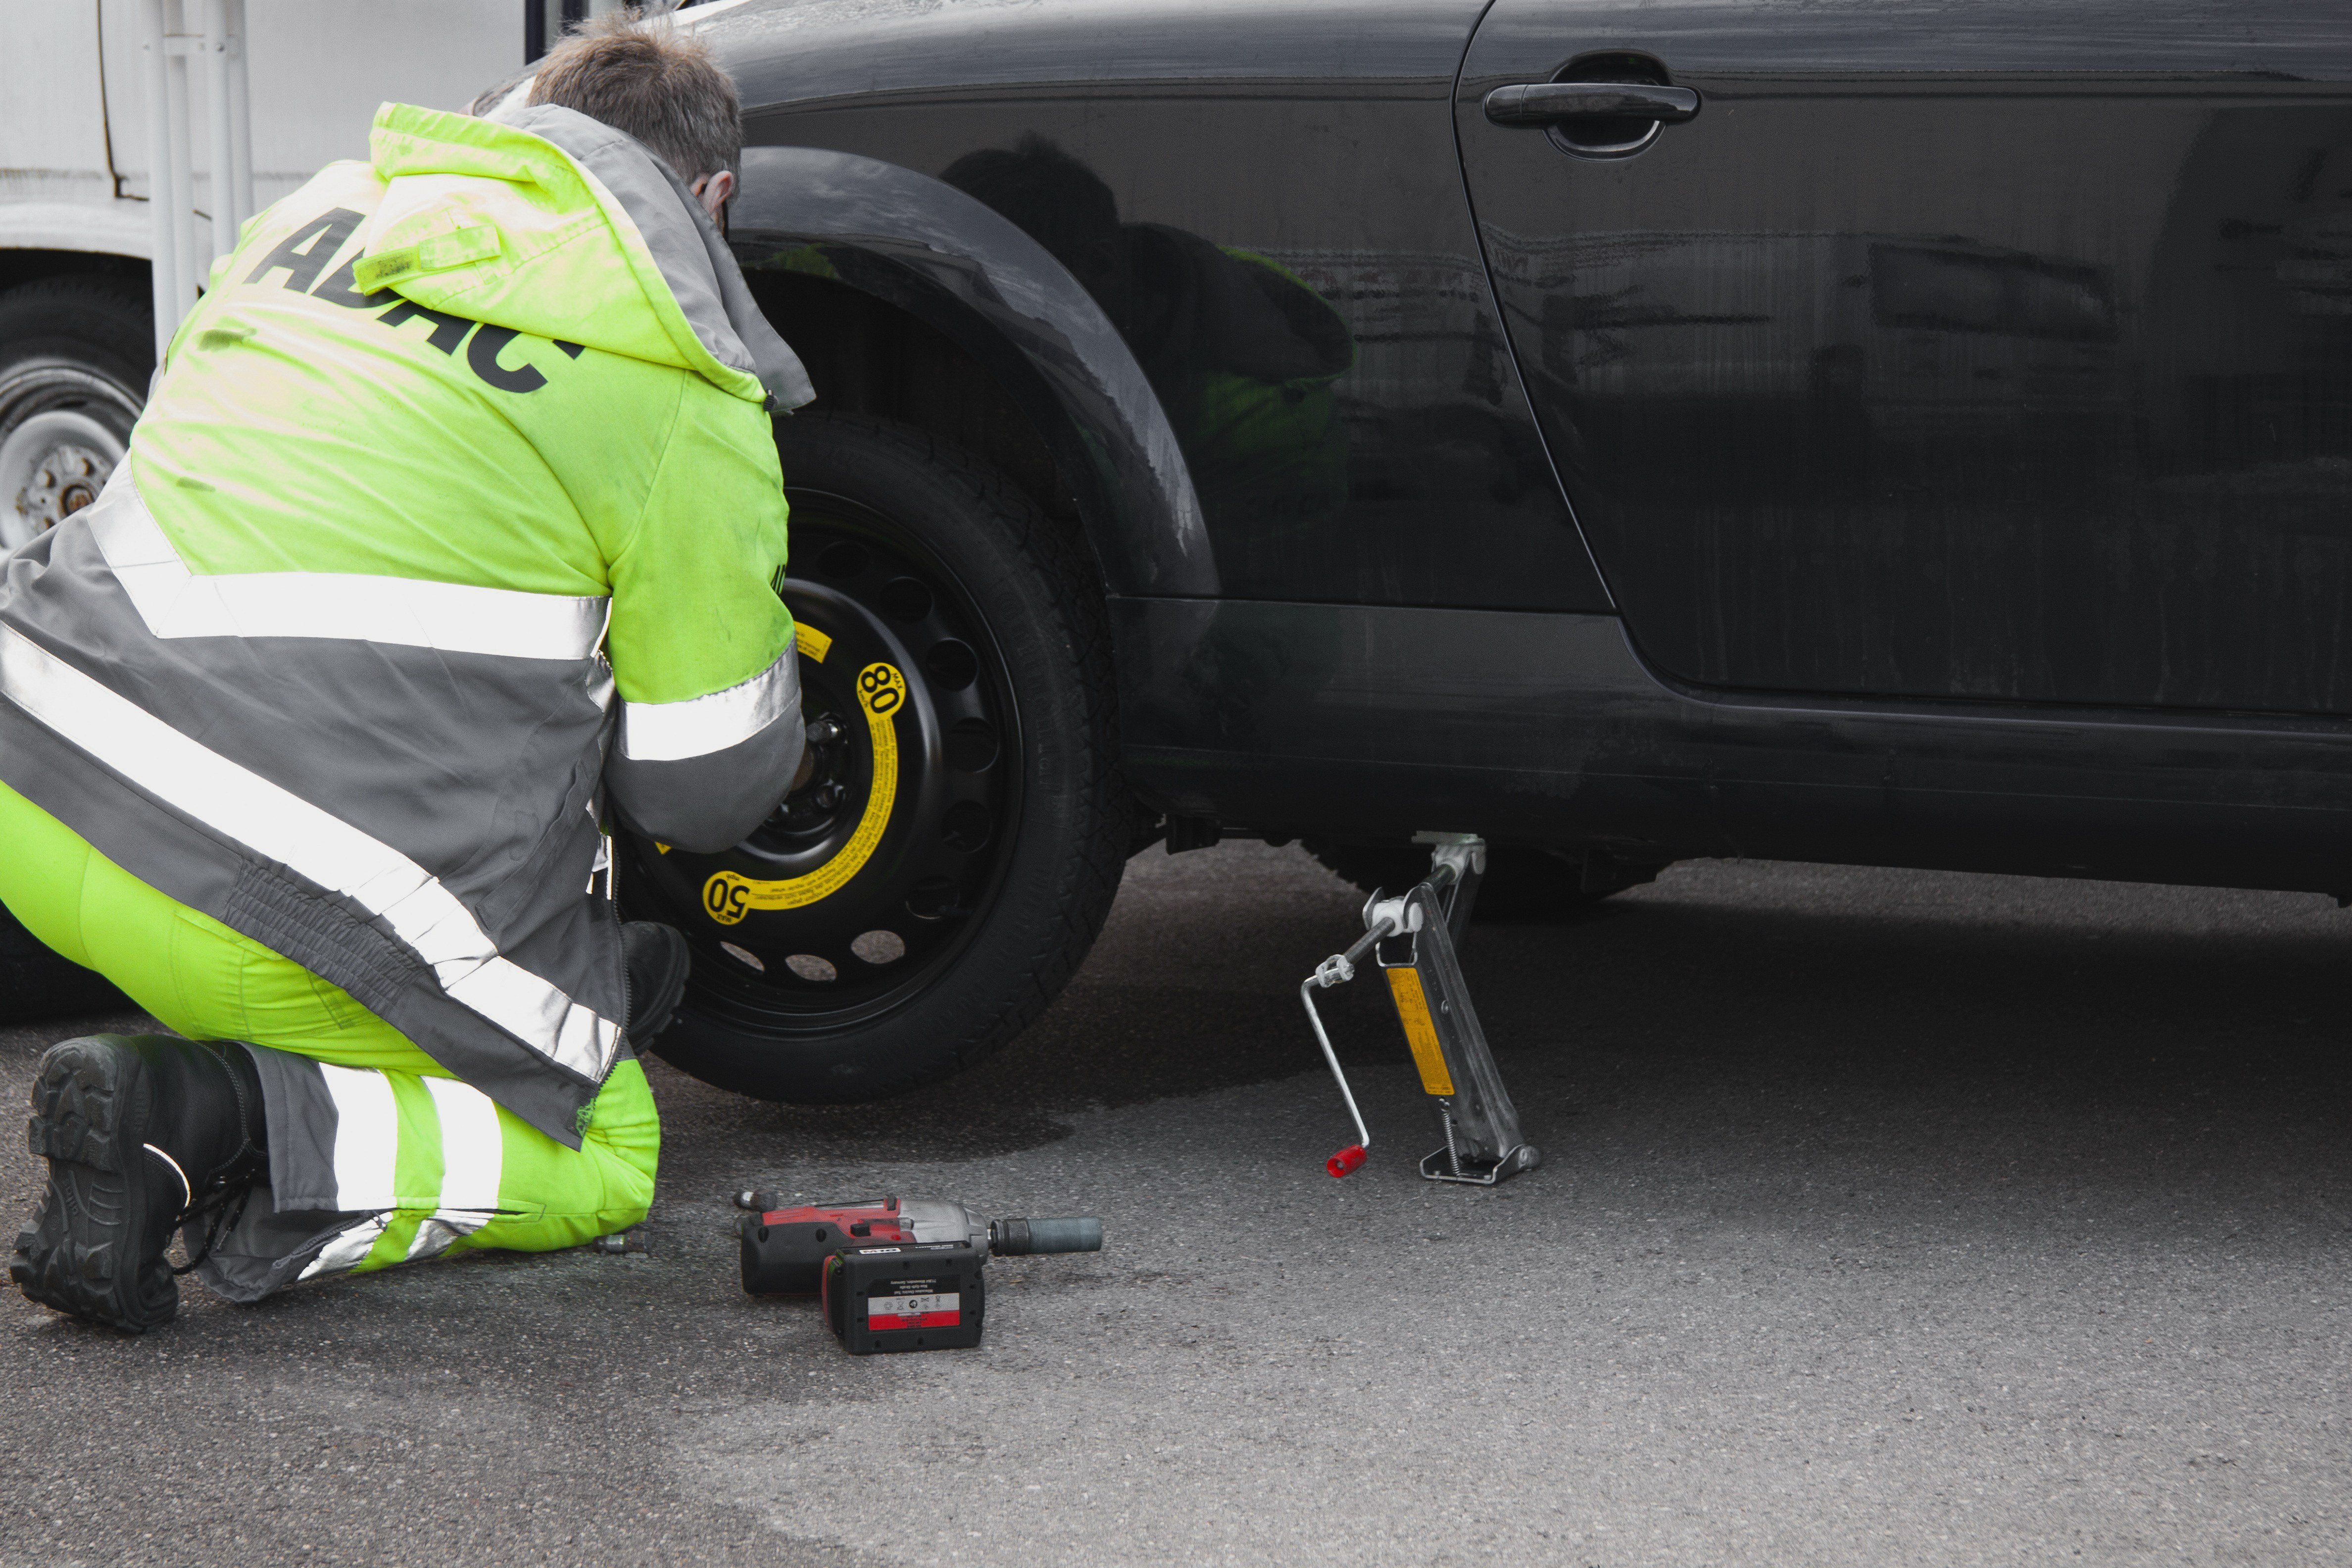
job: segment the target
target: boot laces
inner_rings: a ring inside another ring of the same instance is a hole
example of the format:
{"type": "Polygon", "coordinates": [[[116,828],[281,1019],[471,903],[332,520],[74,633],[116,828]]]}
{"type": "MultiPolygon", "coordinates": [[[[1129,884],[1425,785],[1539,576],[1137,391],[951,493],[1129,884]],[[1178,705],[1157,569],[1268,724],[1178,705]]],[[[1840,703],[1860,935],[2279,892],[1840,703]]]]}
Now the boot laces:
{"type": "Polygon", "coordinates": [[[226,1074],[237,1109],[240,1133],[237,1151],[214,1173],[201,1196],[195,1193],[177,1161],[151,1144],[147,1146],[170,1163],[182,1181],[187,1202],[173,1223],[180,1226],[201,1215],[206,1223],[202,1242],[190,1255],[187,1262],[170,1270],[176,1277],[193,1271],[207,1258],[222,1237],[232,1231],[240,1219],[260,1170],[266,1167],[267,1151],[253,1142],[251,1108],[241,1078],[226,1058],[226,1051],[234,1047],[205,1042],[204,1048],[226,1074]]]}

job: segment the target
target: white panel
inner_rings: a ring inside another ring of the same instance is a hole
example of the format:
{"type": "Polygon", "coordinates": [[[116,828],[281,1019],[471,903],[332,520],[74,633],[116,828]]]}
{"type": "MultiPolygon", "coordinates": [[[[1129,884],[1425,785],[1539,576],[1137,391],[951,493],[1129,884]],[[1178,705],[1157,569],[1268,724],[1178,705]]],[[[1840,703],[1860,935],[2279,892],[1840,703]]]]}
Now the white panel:
{"type": "MultiPolygon", "coordinates": [[[[149,108],[146,101],[142,6],[123,0],[100,7],[105,78],[104,114],[112,146],[113,169],[123,179],[122,196],[143,198],[149,195],[148,165],[149,108]]],[[[29,7],[8,5],[0,23],[0,51],[12,47],[19,12],[29,7]]]]}
{"type": "MultiPolygon", "coordinates": [[[[68,194],[47,188],[61,176],[77,174],[92,182],[103,181],[104,123],[99,91],[98,16],[96,0],[12,0],[0,7],[0,199],[28,199],[68,194]]],[[[88,199],[112,195],[95,184],[88,199]]]]}
{"type": "MultiPolygon", "coordinates": [[[[522,67],[523,12],[516,0],[248,0],[249,73],[257,200],[263,207],[299,185],[327,162],[365,156],[368,127],[379,102],[388,100],[454,110],[522,67]]],[[[117,3],[103,7],[105,65],[117,170],[132,178],[126,195],[146,195],[146,108],[142,100],[140,22],[137,5],[117,3]]],[[[0,3],[0,62],[14,58],[34,19],[47,7],[32,0],[0,3]]],[[[191,101],[192,125],[205,125],[209,102],[199,80],[191,101]]],[[[199,204],[206,190],[205,137],[197,135],[199,204]]],[[[57,6],[87,18],[90,5],[57,6]]],[[[95,99],[94,71],[86,91],[95,99]]]]}
{"type": "Polygon", "coordinates": [[[379,103],[386,100],[453,110],[522,68],[524,9],[519,0],[247,0],[257,197],[265,205],[332,160],[366,157],[367,129],[379,103]]]}
{"type": "Polygon", "coordinates": [[[152,227],[144,203],[110,202],[100,205],[82,205],[60,201],[0,203],[0,247],[26,247],[84,250],[146,258],[152,248],[152,227]]]}

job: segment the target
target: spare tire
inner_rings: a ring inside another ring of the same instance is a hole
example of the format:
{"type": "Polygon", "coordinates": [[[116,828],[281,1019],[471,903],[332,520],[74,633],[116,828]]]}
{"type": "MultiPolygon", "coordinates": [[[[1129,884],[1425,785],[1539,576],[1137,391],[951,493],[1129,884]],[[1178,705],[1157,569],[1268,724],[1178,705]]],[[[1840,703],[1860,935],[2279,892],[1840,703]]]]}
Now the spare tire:
{"type": "Polygon", "coordinates": [[[628,918],[660,920],[682,931],[693,948],[693,973],[679,1015],[651,1048],[706,1082],[764,1099],[818,1104],[861,1101],[904,1091],[971,1065],[1011,1039],[1053,999],[1092,946],[1119,882],[1136,812],[1118,771],[1113,675],[1102,588],[1084,543],[985,465],[909,427],[862,416],[803,414],[777,421],[777,440],[791,507],[791,568],[780,589],[801,629],[801,670],[814,764],[809,777],[750,838],[729,851],[705,856],[625,836],[616,843],[619,895],[628,918]]]}

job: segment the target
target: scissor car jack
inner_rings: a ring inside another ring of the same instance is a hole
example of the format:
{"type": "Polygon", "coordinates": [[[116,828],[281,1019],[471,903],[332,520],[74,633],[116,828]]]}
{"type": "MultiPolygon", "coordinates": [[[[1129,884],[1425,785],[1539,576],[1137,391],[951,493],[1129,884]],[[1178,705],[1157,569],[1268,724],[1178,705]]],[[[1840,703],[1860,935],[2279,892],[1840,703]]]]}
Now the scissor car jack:
{"type": "Polygon", "coordinates": [[[1324,960],[1300,986],[1301,1000],[1360,1139],[1329,1157],[1325,1169],[1337,1179],[1361,1166],[1371,1140],[1317,1008],[1314,992],[1349,982],[1368,952],[1382,970],[1423,1087],[1434,1101],[1445,1144],[1421,1161],[1422,1175],[1430,1180],[1490,1185],[1540,1163],[1540,1151],[1523,1141],[1516,1111],[1496,1068],[1456,959],[1456,945],[1465,930],[1486,863],[1486,844],[1475,836],[1436,835],[1430,875],[1401,898],[1374,893],[1364,907],[1365,934],[1345,952],[1324,960]]]}

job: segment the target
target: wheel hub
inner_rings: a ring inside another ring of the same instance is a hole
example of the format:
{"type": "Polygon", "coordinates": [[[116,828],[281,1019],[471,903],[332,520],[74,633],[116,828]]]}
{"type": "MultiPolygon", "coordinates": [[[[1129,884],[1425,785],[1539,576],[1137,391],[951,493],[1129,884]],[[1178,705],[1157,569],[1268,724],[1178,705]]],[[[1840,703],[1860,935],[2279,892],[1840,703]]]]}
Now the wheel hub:
{"type": "Polygon", "coordinates": [[[127,449],[128,432],[138,413],[136,402],[109,381],[71,364],[48,363],[22,368],[0,384],[0,550],[22,544],[93,502],[127,449]]]}

